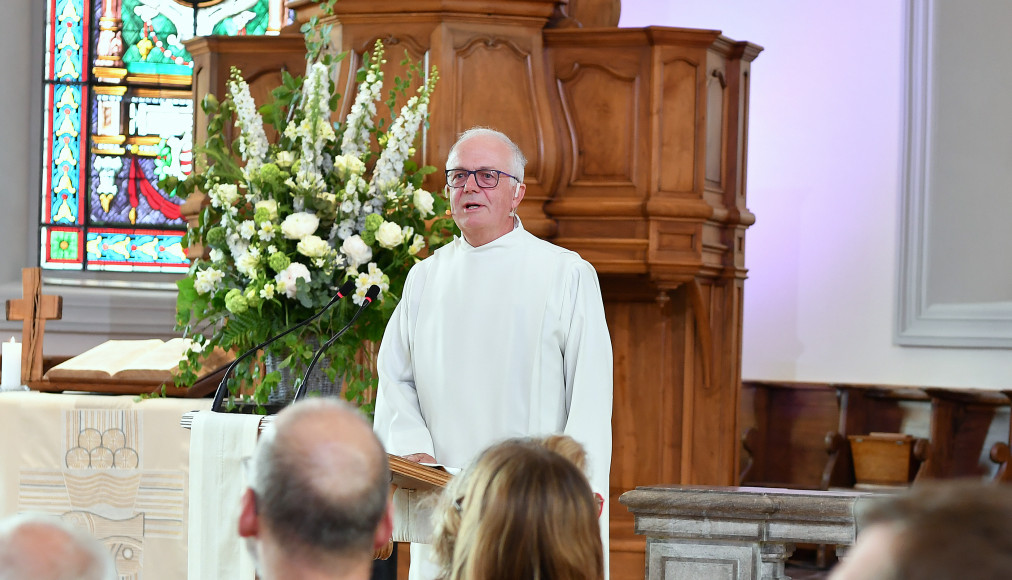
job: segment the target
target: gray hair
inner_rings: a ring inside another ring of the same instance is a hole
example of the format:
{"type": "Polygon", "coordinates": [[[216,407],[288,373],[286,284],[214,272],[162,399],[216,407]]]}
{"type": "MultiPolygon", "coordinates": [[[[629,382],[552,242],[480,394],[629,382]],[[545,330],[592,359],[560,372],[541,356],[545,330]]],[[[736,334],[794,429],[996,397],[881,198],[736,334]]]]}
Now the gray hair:
{"type": "Polygon", "coordinates": [[[273,530],[273,535],[287,552],[348,555],[371,551],[374,534],[387,506],[390,476],[388,461],[382,446],[373,434],[371,426],[356,409],[334,398],[315,398],[296,403],[282,411],[273,425],[262,435],[254,452],[252,466],[252,487],[257,497],[257,512],[273,530]],[[343,421],[356,421],[367,431],[371,449],[361,449],[366,455],[362,457],[336,437],[308,441],[297,433],[299,425],[312,421],[324,422],[328,427],[343,421]],[[359,467],[354,474],[335,469],[335,464],[349,461],[359,467]]]}
{"type": "Polygon", "coordinates": [[[473,137],[480,136],[490,136],[495,138],[507,145],[511,152],[512,156],[510,167],[511,174],[516,177],[519,183],[523,183],[524,179],[524,169],[527,163],[527,159],[517,145],[505,134],[497,130],[486,127],[479,126],[475,126],[461,133],[457,140],[451,147],[447,159],[447,169],[450,169],[449,164],[450,160],[454,157],[457,147],[463,142],[473,137]]]}
{"type": "Polygon", "coordinates": [[[111,552],[97,539],[53,515],[35,514],[19,514],[0,520],[0,580],[116,580],[118,576],[111,552]],[[45,529],[47,545],[41,546],[22,536],[33,528],[45,529]],[[39,547],[39,552],[26,548],[39,547]],[[44,554],[45,562],[39,561],[44,554]]]}

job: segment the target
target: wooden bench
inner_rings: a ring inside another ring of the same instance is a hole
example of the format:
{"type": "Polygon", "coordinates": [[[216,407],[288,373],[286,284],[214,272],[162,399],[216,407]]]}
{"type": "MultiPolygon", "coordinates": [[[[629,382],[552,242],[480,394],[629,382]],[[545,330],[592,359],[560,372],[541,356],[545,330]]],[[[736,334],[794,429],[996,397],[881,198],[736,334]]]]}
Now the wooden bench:
{"type": "MultiPolygon", "coordinates": [[[[986,472],[977,462],[985,448],[988,431],[998,409],[1010,405],[1012,391],[858,384],[743,381],[742,414],[744,459],[741,474],[743,484],[827,489],[852,487],[857,484],[848,436],[877,432],[900,433],[910,405],[930,405],[930,421],[926,436],[915,441],[913,452],[919,466],[915,479],[985,476],[986,472]]],[[[1012,478],[1008,464],[1012,456],[1012,431],[1011,427],[1006,441],[993,442],[989,456],[999,467],[996,479],[1009,482],[1012,478]]]]}

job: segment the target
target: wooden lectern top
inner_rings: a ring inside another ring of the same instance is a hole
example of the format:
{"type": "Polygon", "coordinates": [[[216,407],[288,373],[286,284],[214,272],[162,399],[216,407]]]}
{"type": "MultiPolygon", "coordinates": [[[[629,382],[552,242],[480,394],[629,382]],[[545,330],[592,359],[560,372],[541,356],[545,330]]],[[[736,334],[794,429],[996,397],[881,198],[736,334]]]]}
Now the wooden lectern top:
{"type": "Polygon", "coordinates": [[[424,465],[407,460],[402,457],[387,453],[392,475],[392,483],[401,489],[422,490],[432,490],[439,491],[445,487],[452,477],[445,469],[424,465]]]}

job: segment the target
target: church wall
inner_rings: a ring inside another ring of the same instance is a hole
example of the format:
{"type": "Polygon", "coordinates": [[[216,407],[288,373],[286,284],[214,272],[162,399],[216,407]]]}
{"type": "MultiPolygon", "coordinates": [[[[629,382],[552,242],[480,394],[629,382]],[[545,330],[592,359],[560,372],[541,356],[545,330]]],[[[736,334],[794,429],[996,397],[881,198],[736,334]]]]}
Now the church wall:
{"type": "MultiPolygon", "coordinates": [[[[800,0],[753,3],[723,0],[690,3],[661,0],[623,0],[621,27],[656,25],[719,29],[734,40],[747,40],[766,47],[752,67],[747,176],[749,208],[758,218],[747,234],[743,345],[743,378],[756,380],[898,384],[988,388],[1008,387],[1012,361],[1008,349],[901,347],[892,343],[899,269],[904,108],[905,2],[866,0],[844,3],[816,3],[800,0]]],[[[1007,107],[995,115],[1011,115],[1007,107]]]]}
{"type": "Polygon", "coordinates": [[[32,47],[41,47],[42,2],[4,2],[0,29],[0,75],[5,80],[0,95],[0,110],[3,116],[0,138],[0,198],[3,209],[0,213],[0,246],[3,250],[3,257],[0,261],[0,284],[10,281],[20,281],[20,269],[35,259],[34,247],[37,204],[33,204],[38,179],[32,163],[39,155],[38,105],[41,89],[37,86],[42,64],[38,55],[31,55],[32,47]]]}

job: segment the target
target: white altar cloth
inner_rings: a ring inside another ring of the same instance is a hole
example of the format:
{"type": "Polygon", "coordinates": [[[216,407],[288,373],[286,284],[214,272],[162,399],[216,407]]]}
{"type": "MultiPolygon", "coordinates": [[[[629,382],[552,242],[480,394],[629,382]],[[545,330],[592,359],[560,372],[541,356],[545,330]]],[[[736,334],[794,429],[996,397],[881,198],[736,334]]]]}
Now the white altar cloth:
{"type": "Polygon", "coordinates": [[[161,399],[137,400],[132,396],[39,393],[34,392],[0,392],[0,517],[22,512],[54,513],[88,530],[112,550],[120,576],[146,580],[178,580],[187,577],[187,522],[190,431],[179,426],[184,412],[209,409],[210,399],[161,399]]]}

